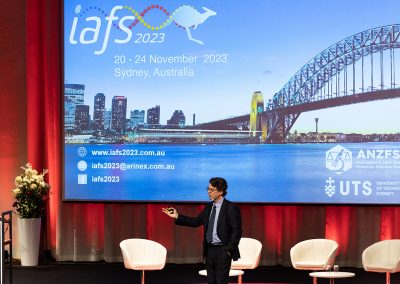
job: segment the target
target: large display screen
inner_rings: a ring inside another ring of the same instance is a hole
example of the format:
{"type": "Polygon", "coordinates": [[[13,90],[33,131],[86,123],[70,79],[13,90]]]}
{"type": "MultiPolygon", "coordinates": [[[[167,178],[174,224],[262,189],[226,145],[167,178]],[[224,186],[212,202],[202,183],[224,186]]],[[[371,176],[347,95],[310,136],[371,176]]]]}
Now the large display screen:
{"type": "Polygon", "coordinates": [[[227,198],[235,202],[258,203],[353,204],[400,204],[400,32],[399,28],[400,2],[395,0],[318,1],[314,0],[268,0],[136,1],[116,0],[110,1],[64,0],[64,201],[164,202],[203,202],[208,200],[206,189],[210,177],[225,177],[229,185],[227,198]]]}

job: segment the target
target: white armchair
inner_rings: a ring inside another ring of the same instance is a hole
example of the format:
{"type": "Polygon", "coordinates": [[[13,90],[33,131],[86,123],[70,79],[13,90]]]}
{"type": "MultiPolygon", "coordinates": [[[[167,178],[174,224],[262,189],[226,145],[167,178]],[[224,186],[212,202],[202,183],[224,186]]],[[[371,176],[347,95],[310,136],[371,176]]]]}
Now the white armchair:
{"type": "Polygon", "coordinates": [[[391,240],[384,240],[373,244],[368,247],[363,251],[362,256],[362,262],[363,266],[366,271],[375,272],[386,273],[386,284],[390,284],[390,274],[395,273],[400,271],[400,239],[393,239],[391,240]]]}
{"type": "Polygon", "coordinates": [[[139,239],[134,238],[130,239],[127,239],[120,242],[120,247],[122,252],[124,263],[125,268],[130,269],[137,270],[141,270],[141,283],[144,284],[145,282],[145,270],[160,270],[164,268],[166,261],[167,249],[159,243],[150,240],[144,239],[139,239]]]}
{"type": "Polygon", "coordinates": [[[338,252],[339,247],[336,241],[327,239],[310,239],[298,243],[290,249],[290,256],[292,264],[295,269],[304,270],[329,270],[334,264],[335,259],[338,252]]]}
{"type": "MultiPolygon", "coordinates": [[[[254,269],[258,266],[260,259],[262,247],[262,243],[256,239],[250,238],[242,237],[239,243],[239,249],[241,258],[233,262],[232,260],[231,269],[237,270],[254,269]]],[[[242,283],[242,275],[238,275],[238,284],[242,283]]]]}

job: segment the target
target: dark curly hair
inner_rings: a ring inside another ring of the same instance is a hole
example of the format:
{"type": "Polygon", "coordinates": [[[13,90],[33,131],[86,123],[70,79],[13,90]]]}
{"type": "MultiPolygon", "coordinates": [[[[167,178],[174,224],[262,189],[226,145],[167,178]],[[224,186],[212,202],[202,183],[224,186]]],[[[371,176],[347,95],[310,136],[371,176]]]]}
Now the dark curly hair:
{"type": "Polygon", "coordinates": [[[225,196],[227,193],[228,186],[227,182],[224,178],[218,177],[211,177],[209,181],[210,185],[216,188],[217,188],[218,191],[222,192],[222,196],[225,196]]]}

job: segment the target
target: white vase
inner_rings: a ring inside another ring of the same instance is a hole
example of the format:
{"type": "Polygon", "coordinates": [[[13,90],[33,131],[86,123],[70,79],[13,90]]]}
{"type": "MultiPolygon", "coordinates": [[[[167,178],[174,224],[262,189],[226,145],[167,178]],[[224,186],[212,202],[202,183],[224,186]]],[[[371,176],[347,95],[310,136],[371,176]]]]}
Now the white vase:
{"type": "Polygon", "coordinates": [[[21,260],[21,266],[37,266],[38,264],[39,249],[40,241],[41,218],[18,218],[19,243],[19,247],[21,260]]]}

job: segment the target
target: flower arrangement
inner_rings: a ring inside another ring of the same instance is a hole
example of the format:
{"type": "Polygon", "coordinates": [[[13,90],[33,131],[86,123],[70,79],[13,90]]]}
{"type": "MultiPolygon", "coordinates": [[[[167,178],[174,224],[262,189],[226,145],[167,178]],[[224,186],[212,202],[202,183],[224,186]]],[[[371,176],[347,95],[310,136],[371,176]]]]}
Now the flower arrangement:
{"type": "Polygon", "coordinates": [[[40,174],[34,169],[33,169],[31,164],[27,163],[25,167],[21,167],[25,172],[15,178],[15,189],[12,190],[15,200],[13,206],[20,218],[41,218],[44,214],[44,201],[48,198],[50,187],[44,180],[44,175],[49,171],[45,170],[40,174]]]}

